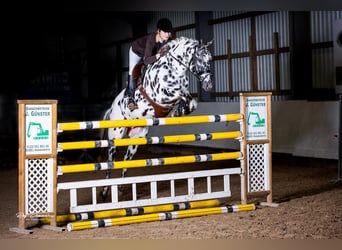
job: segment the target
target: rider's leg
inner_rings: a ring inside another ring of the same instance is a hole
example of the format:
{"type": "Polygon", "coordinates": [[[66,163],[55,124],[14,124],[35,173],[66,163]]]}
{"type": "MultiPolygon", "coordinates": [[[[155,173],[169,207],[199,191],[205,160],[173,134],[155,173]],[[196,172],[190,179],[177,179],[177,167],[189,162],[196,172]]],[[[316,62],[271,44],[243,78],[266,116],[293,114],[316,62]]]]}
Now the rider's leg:
{"type": "Polygon", "coordinates": [[[134,96],[135,88],[135,84],[133,80],[131,75],[128,75],[128,83],[125,92],[125,96],[128,96],[128,108],[132,111],[137,108],[136,101],[135,103],[134,96]]]}
{"type": "Polygon", "coordinates": [[[132,111],[137,108],[137,106],[134,99],[134,94],[136,87],[134,82],[132,78],[133,70],[136,64],[138,64],[141,59],[138,55],[133,52],[132,48],[130,48],[129,53],[129,66],[128,83],[125,92],[125,96],[128,96],[128,108],[132,111]]]}

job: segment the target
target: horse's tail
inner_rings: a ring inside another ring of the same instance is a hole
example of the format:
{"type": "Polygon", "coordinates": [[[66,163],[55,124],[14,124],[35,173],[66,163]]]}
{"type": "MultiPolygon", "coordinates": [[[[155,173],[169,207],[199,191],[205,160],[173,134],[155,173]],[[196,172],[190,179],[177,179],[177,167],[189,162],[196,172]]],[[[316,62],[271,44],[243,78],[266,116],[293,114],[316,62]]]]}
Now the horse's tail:
{"type": "MultiPolygon", "coordinates": [[[[101,129],[100,136],[101,140],[107,139],[108,137],[108,129],[101,129]]],[[[112,107],[108,108],[110,109],[107,109],[103,117],[103,120],[109,120],[110,118],[110,114],[112,110],[112,107]]]]}
{"type": "MultiPolygon", "coordinates": [[[[101,129],[100,130],[100,140],[107,140],[108,138],[108,129],[104,128],[103,128],[101,129]]],[[[110,114],[112,110],[112,107],[110,107],[105,113],[103,117],[103,120],[109,120],[110,118],[110,114]]],[[[102,147],[100,150],[100,159],[107,159],[107,150],[104,150],[102,147]]]]}
{"type": "Polygon", "coordinates": [[[107,109],[103,117],[104,120],[109,120],[109,117],[112,110],[112,107],[108,108],[110,109],[107,109]]]}

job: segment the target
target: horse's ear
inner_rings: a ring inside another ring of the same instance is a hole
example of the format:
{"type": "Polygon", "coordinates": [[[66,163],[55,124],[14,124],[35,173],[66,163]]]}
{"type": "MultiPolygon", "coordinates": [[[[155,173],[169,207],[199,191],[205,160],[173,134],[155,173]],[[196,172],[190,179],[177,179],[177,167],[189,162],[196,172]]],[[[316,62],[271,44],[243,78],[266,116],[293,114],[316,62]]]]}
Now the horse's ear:
{"type": "Polygon", "coordinates": [[[208,42],[205,46],[208,47],[213,43],[213,38],[212,40],[208,42]]]}

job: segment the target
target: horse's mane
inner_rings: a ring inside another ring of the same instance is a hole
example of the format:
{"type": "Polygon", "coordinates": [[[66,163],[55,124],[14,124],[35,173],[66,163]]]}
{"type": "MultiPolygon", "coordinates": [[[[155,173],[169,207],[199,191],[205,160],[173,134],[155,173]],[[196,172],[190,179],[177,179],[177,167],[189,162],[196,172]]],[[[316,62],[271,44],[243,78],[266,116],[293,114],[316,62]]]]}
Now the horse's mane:
{"type": "Polygon", "coordinates": [[[168,45],[171,47],[175,46],[173,45],[178,45],[183,44],[184,46],[187,42],[191,41],[189,42],[195,42],[197,46],[198,43],[197,40],[190,38],[182,36],[181,36],[179,37],[178,37],[168,42],[168,45]]]}

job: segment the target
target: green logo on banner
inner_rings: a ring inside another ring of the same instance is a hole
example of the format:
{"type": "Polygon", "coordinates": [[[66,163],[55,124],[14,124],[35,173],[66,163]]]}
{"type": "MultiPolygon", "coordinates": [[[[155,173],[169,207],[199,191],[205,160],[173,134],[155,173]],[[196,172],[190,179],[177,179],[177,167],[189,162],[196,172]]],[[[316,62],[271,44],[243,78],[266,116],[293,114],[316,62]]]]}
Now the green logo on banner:
{"type": "Polygon", "coordinates": [[[41,124],[42,123],[30,122],[28,128],[27,132],[27,136],[29,139],[32,135],[34,140],[43,140],[48,139],[49,133],[49,131],[48,130],[44,130],[41,124]]]}
{"type": "Polygon", "coordinates": [[[261,127],[265,126],[265,119],[261,119],[259,113],[257,112],[249,112],[247,122],[248,125],[252,125],[253,128],[254,127],[261,127]],[[251,119],[254,123],[253,124],[251,123],[251,119]]]}

